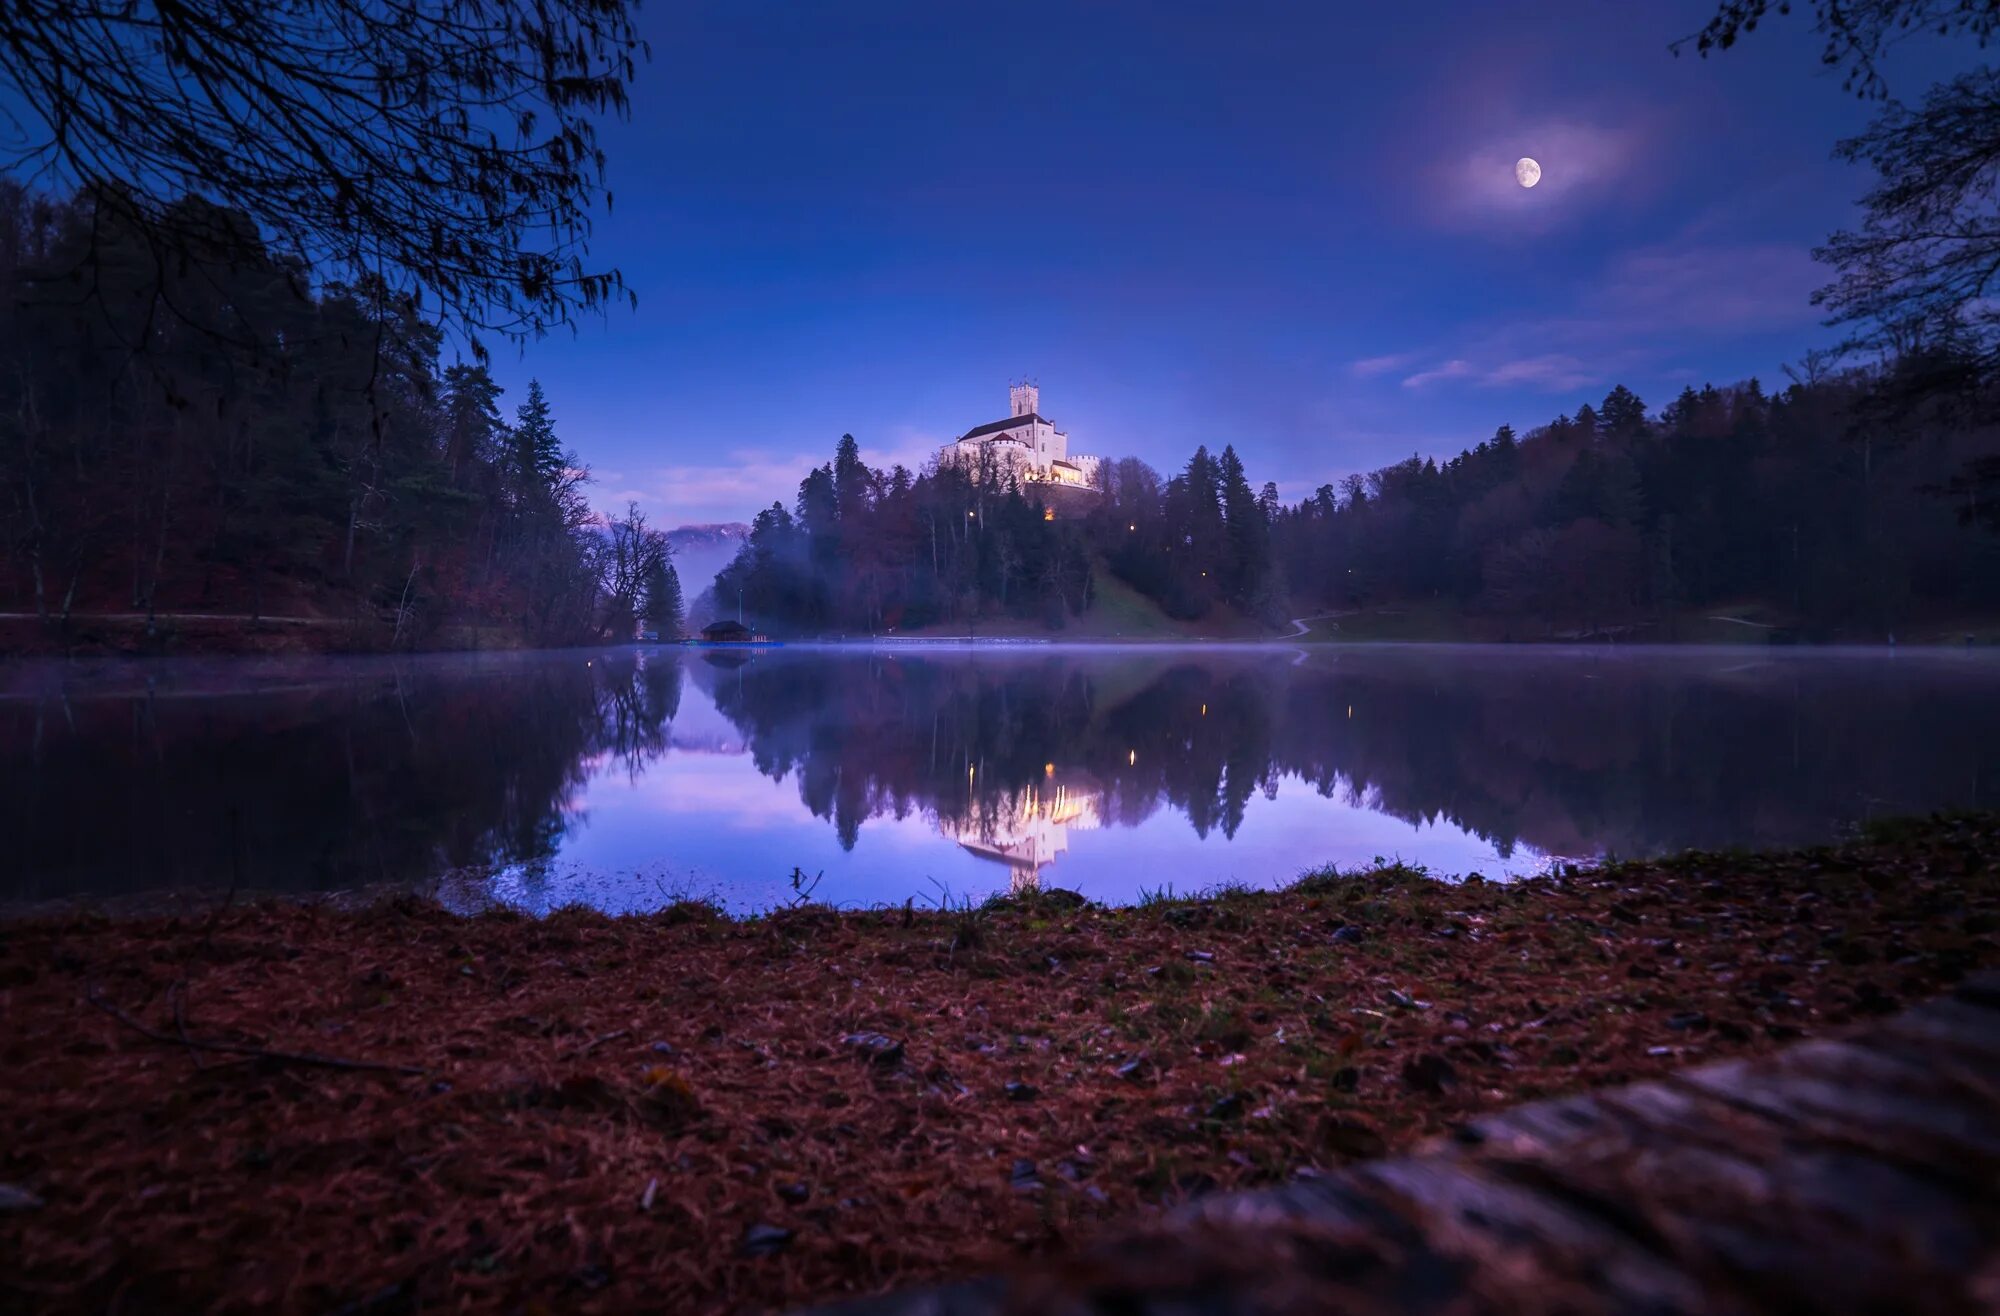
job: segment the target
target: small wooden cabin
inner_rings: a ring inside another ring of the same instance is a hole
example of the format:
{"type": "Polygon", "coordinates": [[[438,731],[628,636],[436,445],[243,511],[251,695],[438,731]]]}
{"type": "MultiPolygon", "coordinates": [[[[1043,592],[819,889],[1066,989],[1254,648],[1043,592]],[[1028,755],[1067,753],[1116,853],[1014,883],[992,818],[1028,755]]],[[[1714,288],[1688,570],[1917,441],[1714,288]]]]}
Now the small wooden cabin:
{"type": "Polygon", "coordinates": [[[741,622],[731,619],[709,623],[701,629],[701,638],[705,643],[743,643],[752,642],[760,638],[741,622]]]}

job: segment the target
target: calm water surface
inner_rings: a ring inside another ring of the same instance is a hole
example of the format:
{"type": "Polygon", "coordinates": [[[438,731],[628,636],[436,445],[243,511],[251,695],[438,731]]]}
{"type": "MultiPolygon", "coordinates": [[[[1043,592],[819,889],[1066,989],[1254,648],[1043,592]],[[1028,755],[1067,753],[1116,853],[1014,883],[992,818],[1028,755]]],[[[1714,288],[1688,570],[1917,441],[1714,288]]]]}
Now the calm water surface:
{"type": "Polygon", "coordinates": [[[792,899],[795,870],[817,899],[848,905],[968,899],[1039,882],[1113,902],[1234,882],[1275,885],[1307,868],[1396,857],[1446,873],[1529,874],[1558,859],[1832,840],[1865,818],[1951,806],[2000,807],[2000,656],[1979,652],[1412,648],[1110,649],[1034,646],[986,649],[789,648],[751,653],[668,648],[394,659],[212,660],[0,667],[0,903],[120,896],[174,889],[338,890],[381,885],[427,888],[464,907],[501,899],[541,911],[576,900],[621,912],[698,894],[750,911],[792,899]]]}

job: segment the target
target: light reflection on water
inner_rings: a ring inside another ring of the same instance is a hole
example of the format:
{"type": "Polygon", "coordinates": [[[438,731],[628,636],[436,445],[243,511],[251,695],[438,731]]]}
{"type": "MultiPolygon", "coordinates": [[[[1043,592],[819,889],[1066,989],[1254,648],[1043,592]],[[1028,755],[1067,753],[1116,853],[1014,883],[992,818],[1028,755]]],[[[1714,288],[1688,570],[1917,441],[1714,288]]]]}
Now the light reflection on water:
{"type": "Polygon", "coordinates": [[[1267,886],[1317,866],[1397,858],[1447,874],[1521,875],[1557,859],[1829,840],[1867,816],[2000,802],[2000,665],[1991,654],[1488,648],[1032,648],[978,650],[795,648],[758,652],[661,649],[380,659],[21,666],[0,674],[0,807],[17,843],[0,899],[28,901],[178,887],[326,890],[372,885],[433,887],[463,907],[498,899],[541,911],[577,900],[613,911],[644,910],[693,894],[745,911],[786,903],[798,888],[838,905],[957,901],[1042,882],[1110,901],[1236,882],[1267,886]]]}

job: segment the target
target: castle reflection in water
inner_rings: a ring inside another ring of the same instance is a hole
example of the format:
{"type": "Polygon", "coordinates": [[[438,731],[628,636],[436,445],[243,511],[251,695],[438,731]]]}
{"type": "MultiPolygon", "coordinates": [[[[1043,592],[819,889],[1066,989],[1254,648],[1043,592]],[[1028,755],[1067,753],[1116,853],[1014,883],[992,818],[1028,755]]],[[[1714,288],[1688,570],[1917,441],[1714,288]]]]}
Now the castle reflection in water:
{"type": "Polygon", "coordinates": [[[1101,790],[1084,774],[1074,774],[1076,779],[1065,781],[1052,764],[1046,766],[1044,782],[983,800],[969,800],[968,812],[960,817],[940,817],[937,822],[939,832],[976,856],[1002,863],[1009,869],[1009,890],[1015,894],[1040,889],[1040,870],[1069,851],[1071,831],[1093,831],[1103,825],[1099,809],[1101,790]]]}

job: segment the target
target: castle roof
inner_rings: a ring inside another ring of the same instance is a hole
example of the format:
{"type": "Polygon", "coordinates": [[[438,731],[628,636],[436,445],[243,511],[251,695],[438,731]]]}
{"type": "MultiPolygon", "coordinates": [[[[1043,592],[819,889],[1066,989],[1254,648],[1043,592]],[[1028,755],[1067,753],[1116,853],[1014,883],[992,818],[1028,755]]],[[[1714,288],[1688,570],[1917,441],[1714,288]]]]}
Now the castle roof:
{"type": "Polygon", "coordinates": [[[960,441],[981,437],[1012,429],[1026,426],[1033,423],[1053,424],[1035,413],[1030,413],[987,423],[970,430],[960,437],[960,441]]]}

